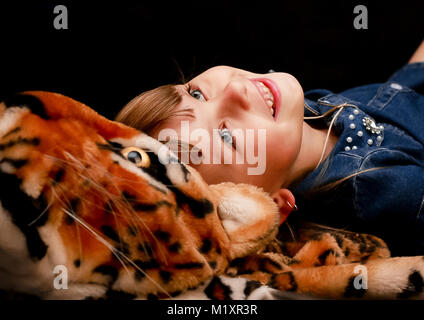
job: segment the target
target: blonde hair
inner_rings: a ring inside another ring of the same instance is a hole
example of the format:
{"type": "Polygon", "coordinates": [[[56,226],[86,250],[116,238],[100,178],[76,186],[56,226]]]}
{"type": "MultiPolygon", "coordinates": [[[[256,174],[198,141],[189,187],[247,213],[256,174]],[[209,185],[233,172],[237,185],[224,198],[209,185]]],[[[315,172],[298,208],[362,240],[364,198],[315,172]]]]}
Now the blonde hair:
{"type": "Polygon", "coordinates": [[[125,105],[115,118],[115,120],[137,129],[147,134],[149,134],[162,122],[172,117],[176,114],[176,108],[181,102],[182,98],[175,85],[170,84],[161,86],[138,95],[125,105]]]}

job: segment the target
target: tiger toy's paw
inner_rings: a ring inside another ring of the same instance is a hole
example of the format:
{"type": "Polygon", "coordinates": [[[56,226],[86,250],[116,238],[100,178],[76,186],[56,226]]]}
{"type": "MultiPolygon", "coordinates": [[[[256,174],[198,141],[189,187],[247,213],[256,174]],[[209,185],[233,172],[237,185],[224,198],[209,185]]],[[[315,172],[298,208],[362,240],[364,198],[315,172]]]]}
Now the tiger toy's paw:
{"type": "Polygon", "coordinates": [[[384,258],[390,257],[390,252],[385,242],[381,239],[373,235],[357,233],[345,230],[333,228],[313,223],[303,221],[294,225],[295,231],[295,235],[280,231],[279,236],[280,245],[279,252],[295,259],[292,264],[293,267],[310,267],[314,266],[342,264],[354,262],[359,262],[364,263],[368,260],[384,258]]]}

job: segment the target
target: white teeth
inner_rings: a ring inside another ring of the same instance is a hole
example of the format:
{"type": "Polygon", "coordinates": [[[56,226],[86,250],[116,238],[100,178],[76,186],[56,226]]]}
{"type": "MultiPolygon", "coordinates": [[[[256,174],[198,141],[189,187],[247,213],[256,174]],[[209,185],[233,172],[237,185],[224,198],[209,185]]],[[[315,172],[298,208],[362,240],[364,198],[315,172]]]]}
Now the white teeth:
{"type": "Polygon", "coordinates": [[[266,102],[269,107],[272,107],[273,105],[273,101],[269,99],[267,99],[266,102]]]}
{"type": "Polygon", "coordinates": [[[268,87],[263,83],[260,81],[258,81],[259,86],[261,90],[264,95],[266,102],[266,103],[270,108],[273,106],[274,102],[274,97],[272,93],[268,87]]]}
{"type": "Polygon", "coordinates": [[[271,91],[263,82],[257,80],[258,86],[265,100],[266,104],[269,107],[270,113],[273,117],[275,113],[275,109],[273,108],[274,102],[274,97],[271,91]]]}

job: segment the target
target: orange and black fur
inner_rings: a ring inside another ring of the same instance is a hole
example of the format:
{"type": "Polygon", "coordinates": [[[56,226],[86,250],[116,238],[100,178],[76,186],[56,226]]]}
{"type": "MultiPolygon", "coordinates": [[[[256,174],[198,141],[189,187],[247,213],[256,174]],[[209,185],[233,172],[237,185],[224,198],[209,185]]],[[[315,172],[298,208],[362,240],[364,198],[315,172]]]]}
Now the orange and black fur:
{"type": "Polygon", "coordinates": [[[285,238],[280,230],[278,208],[264,191],[249,185],[226,183],[208,186],[194,169],[181,163],[166,147],[154,139],[134,129],[106,119],[84,105],[63,95],[45,92],[28,92],[6,99],[0,106],[0,289],[11,297],[16,293],[35,295],[44,299],[125,298],[236,299],[272,299],[289,297],[285,291],[317,297],[423,298],[424,257],[389,258],[390,252],[382,240],[369,235],[361,235],[310,224],[298,225],[295,238],[285,238]],[[67,289],[55,287],[57,265],[67,271],[67,289]]]}

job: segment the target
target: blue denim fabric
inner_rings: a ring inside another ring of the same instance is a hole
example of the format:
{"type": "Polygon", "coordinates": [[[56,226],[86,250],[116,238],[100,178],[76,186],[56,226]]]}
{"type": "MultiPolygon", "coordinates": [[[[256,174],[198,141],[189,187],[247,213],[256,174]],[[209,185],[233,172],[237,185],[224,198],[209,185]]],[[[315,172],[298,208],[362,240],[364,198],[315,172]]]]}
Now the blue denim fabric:
{"type": "MultiPolygon", "coordinates": [[[[327,160],[292,188],[300,212],[292,214],[302,218],[340,228],[347,228],[354,231],[373,233],[383,238],[391,248],[394,255],[417,254],[424,254],[424,94],[418,92],[424,88],[424,63],[415,63],[404,66],[384,83],[367,85],[347,90],[338,94],[325,90],[312,90],[305,93],[305,116],[321,115],[336,105],[347,103],[334,122],[333,129],[340,137],[327,160]],[[333,189],[320,193],[307,192],[362,171],[363,172],[348,179],[333,189]],[[376,126],[377,131],[367,130],[363,119],[376,126]]],[[[319,122],[328,127],[336,112],[320,120],[308,120],[310,124],[319,122]]]]}

